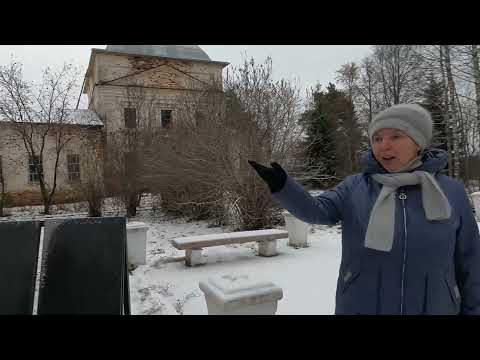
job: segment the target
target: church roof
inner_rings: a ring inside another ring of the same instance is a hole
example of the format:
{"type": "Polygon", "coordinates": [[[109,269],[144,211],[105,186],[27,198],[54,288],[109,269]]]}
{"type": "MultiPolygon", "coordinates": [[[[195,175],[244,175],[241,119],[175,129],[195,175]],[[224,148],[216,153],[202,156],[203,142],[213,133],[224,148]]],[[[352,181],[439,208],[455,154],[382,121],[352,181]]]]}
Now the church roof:
{"type": "Polygon", "coordinates": [[[197,45],[107,45],[106,51],[114,52],[137,55],[144,55],[178,59],[211,61],[208,55],[197,45]]]}

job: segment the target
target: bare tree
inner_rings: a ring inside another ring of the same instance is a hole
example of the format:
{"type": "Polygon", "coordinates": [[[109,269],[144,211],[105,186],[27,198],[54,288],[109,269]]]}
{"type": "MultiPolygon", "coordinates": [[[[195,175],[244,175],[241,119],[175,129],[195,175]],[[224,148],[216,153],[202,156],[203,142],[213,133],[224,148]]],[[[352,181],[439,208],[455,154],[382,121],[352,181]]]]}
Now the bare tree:
{"type": "Polygon", "coordinates": [[[250,178],[254,174],[245,161],[249,158],[265,163],[272,161],[282,161],[288,169],[296,162],[301,152],[298,147],[303,134],[303,129],[299,124],[300,113],[299,115],[300,100],[298,85],[294,82],[283,80],[275,81],[272,76],[273,63],[271,58],[267,58],[263,64],[256,64],[253,59],[245,60],[242,66],[234,69],[226,75],[225,88],[239,104],[240,114],[244,113],[248,120],[244,120],[243,125],[247,130],[240,129],[238,133],[245,134],[242,143],[247,145],[244,151],[240,152],[240,163],[244,166],[248,166],[241,189],[238,205],[244,223],[256,227],[270,223],[268,218],[271,213],[271,205],[269,198],[265,199],[265,189],[262,196],[255,196],[259,191],[256,177],[250,178]]]}
{"type": "Polygon", "coordinates": [[[377,45],[372,48],[372,54],[364,59],[358,71],[352,63],[346,64],[337,72],[337,80],[348,93],[353,95],[356,113],[364,126],[370,122],[374,113],[394,104],[405,102],[425,102],[425,90],[430,82],[443,84],[443,89],[438,92],[440,98],[434,99],[431,93],[428,102],[436,109],[437,122],[443,127],[441,116],[447,130],[445,143],[449,154],[449,175],[462,179],[467,183],[472,176],[480,176],[480,172],[472,169],[471,163],[480,164],[476,157],[480,152],[480,74],[477,45],[377,45]]]}
{"type": "Polygon", "coordinates": [[[175,124],[167,129],[159,129],[150,149],[144,178],[149,187],[162,195],[162,209],[197,218],[213,216],[220,220],[222,204],[222,193],[231,181],[235,165],[229,148],[233,143],[232,131],[224,116],[224,103],[223,94],[212,92],[185,94],[182,99],[178,99],[176,109],[175,124]]]}
{"type": "Polygon", "coordinates": [[[340,69],[336,71],[337,74],[336,79],[337,83],[340,83],[345,91],[351,103],[353,103],[359,91],[360,69],[355,62],[351,62],[346,64],[341,65],[340,69]]]}
{"type": "Polygon", "coordinates": [[[142,196],[147,190],[141,179],[144,169],[145,150],[150,145],[155,133],[160,125],[160,109],[154,98],[148,95],[144,87],[132,84],[125,87],[125,97],[120,100],[119,106],[130,113],[124,115],[126,127],[119,130],[109,131],[106,135],[106,152],[105,156],[108,188],[114,194],[118,195],[125,206],[127,216],[132,217],[136,215],[137,208],[140,204],[142,196]]]}
{"type": "Polygon", "coordinates": [[[452,72],[452,77],[458,81],[456,82],[463,82],[468,89],[470,84],[472,85],[473,93],[468,95],[464,94],[458,94],[461,98],[474,102],[476,107],[477,129],[478,135],[480,138],[480,70],[478,45],[459,45],[451,47],[451,57],[454,57],[451,62],[452,72]]]}
{"type": "Polygon", "coordinates": [[[470,181],[473,178],[479,179],[480,175],[478,171],[472,168],[473,164],[478,163],[475,158],[480,152],[480,74],[477,45],[449,45],[448,50],[450,70],[449,69],[450,82],[448,82],[450,91],[449,104],[451,107],[454,95],[455,104],[455,108],[452,108],[452,113],[456,114],[455,118],[456,122],[453,124],[455,132],[453,136],[460,133],[459,140],[459,153],[456,160],[460,163],[460,174],[468,187],[472,185],[470,181]]]}
{"type": "Polygon", "coordinates": [[[102,216],[102,210],[105,196],[104,175],[104,159],[103,155],[104,151],[103,136],[103,132],[89,132],[85,133],[81,142],[81,149],[80,153],[81,165],[81,180],[74,186],[75,190],[80,192],[82,197],[88,202],[88,212],[90,217],[98,217],[102,216]]]}
{"type": "Polygon", "coordinates": [[[171,206],[182,214],[200,217],[213,217],[220,223],[227,223],[236,229],[256,229],[271,226],[275,213],[275,207],[265,183],[258,178],[247,162],[249,158],[263,163],[275,160],[288,164],[293,163],[298,149],[294,139],[300,136],[301,130],[297,123],[299,99],[298,92],[293,84],[284,80],[274,81],[271,76],[271,60],[267,59],[265,64],[259,65],[247,60],[240,69],[235,69],[225,77],[224,93],[215,88],[185,94],[176,107],[176,121],[172,128],[163,131],[155,137],[145,172],[146,181],[152,189],[161,193],[163,201],[170,200],[171,206]]]}
{"type": "Polygon", "coordinates": [[[446,91],[445,90],[446,102],[448,105],[448,109],[447,126],[450,132],[451,152],[453,154],[452,165],[452,175],[456,178],[458,178],[460,173],[460,157],[458,139],[458,118],[456,98],[456,89],[453,77],[451,64],[450,49],[450,45],[442,45],[440,48],[440,56],[442,60],[443,69],[445,74],[444,78],[446,91]]]}
{"type": "Polygon", "coordinates": [[[384,107],[387,107],[404,102],[409,102],[415,100],[418,81],[422,79],[421,74],[421,67],[423,58],[416,51],[418,46],[412,45],[375,45],[372,56],[375,63],[376,72],[378,80],[382,87],[383,95],[384,107]]]}
{"type": "Polygon", "coordinates": [[[376,76],[374,62],[371,58],[368,57],[363,59],[360,69],[360,75],[359,84],[357,88],[361,98],[364,101],[358,102],[357,100],[356,104],[360,103],[359,110],[366,109],[367,119],[367,125],[372,121],[373,115],[377,110],[381,106],[378,97],[378,77],[376,76]]]}
{"type": "Polygon", "coordinates": [[[274,81],[272,75],[273,60],[268,57],[263,64],[256,64],[253,59],[245,60],[242,66],[229,71],[225,79],[225,90],[235,95],[241,105],[241,109],[249,115],[259,128],[258,141],[265,145],[265,160],[284,158],[301,135],[301,129],[298,125],[298,113],[300,102],[298,84],[284,80],[274,81]]]}
{"type": "Polygon", "coordinates": [[[73,136],[68,126],[71,121],[70,112],[74,99],[78,76],[78,71],[71,65],[66,64],[58,71],[48,68],[44,71],[42,81],[38,87],[24,80],[22,73],[22,64],[13,62],[8,65],[0,67],[0,115],[13,124],[18,135],[22,142],[37,176],[34,180],[38,183],[44,206],[44,213],[48,215],[57,186],[57,179],[60,157],[66,144],[70,142],[73,136]],[[46,173],[44,163],[49,159],[54,163],[51,175],[46,173]]]}
{"type": "Polygon", "coordinates": [[[478,135],[480,138],[480,73],[479,56],[478,45],[471,45],[471,51],[472,49],[471,55],[472,61],[473,75],[475,87],[475,92],[476,112],[476,118],[478,135]]]}
{"type": "Polygon", "coordinates": [[[342,65],[337,72],[336,81],[346,93],[355,107],[355,111],[358,116],[358,122],[365,132],[375,113],[385,108],[401,102],[410,102],[418,99],[418,94],[424,80],[422,69],[423,59],[419,52],[421,47],[410,45],[375,45],[371,55],[363,59],[360,66],[352,62],[342,65]]]}

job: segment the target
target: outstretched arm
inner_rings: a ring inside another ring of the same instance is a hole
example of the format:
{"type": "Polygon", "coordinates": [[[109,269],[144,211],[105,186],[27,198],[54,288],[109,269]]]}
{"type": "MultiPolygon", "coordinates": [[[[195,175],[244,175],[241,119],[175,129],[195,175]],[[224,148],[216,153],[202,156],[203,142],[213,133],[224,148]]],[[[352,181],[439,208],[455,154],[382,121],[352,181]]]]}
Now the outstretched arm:
{"type": "Polygon", "coordinates": [[[347,179],[338,185],[333,189],[325,191],[319,196],[313,197],[299,184],[284,171],[278,163],[272,163],[272,169],[251,161],[248,162],[253,166],[261,178],[268,184],[274,198],[286,209],[296,217],[303,221],[313,224],[321,224],[332,225],[343,219],[345,204],[350,192],[349,189],[349,180],[347,179]]]}

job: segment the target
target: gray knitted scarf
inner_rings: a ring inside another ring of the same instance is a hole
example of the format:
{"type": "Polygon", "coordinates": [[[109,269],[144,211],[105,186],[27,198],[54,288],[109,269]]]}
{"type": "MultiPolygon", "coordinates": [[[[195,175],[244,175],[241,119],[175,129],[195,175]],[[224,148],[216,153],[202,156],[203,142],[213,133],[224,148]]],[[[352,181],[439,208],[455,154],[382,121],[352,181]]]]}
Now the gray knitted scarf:
{"type": "Polygon", "coordinates": [[[448,200],[432,174],[424,171],[402,172],[414,169],[423,163],[417,158],[404,168],[398,172],[386,174],[373,174],[372,178],[383,186],[371,212],[365,239],[365,247],[381,251],[390,252],[393,245],[395,222],[395,191],[401,186],[421,184],[422,202],[426,217],[429,221],[438,220],[444,220],[450,218],[451,212],[451,208],[448,200]]]}

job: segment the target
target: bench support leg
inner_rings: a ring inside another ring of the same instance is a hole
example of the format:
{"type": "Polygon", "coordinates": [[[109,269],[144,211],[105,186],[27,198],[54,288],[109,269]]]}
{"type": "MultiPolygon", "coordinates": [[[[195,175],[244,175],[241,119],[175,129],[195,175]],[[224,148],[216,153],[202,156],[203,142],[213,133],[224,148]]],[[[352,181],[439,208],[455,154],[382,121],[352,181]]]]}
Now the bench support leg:
{"type": "Polygon", "coordinates": [[[185,257],[186,265],[189,266],[194,266],[203,264],[204,262],[202,255],[202,249],[186,249],[185,252],[185,257]]]}
{"type": "Polygon", "coordinates": [[[268,257],[277,255],[277,240],[270,240],[268,241],[264,241],[258,242],[258,251],[260,256],[263,256],[268,257]]]}

